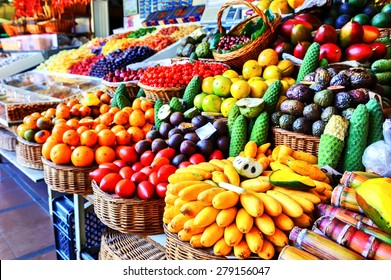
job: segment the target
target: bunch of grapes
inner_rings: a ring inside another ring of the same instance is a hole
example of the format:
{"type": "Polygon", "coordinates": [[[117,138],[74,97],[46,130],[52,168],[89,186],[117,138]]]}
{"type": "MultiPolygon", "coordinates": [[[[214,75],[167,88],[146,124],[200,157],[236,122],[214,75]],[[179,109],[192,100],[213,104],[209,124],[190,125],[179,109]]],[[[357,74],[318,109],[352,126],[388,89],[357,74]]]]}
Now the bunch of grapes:
{"type": "Polygon", "coordinates": [[[114,72],[116,69],[120,69],[125,67],[130,64],[139,62],[144,60],[151,56],[155,53],[153,50],[148,47],[144,46],[138,46],[134,47],[131,47],[123,51],[119,49],[115,51],[110,53],[105,57],[98,60],[91,68],[89,72],[89,76],[92,76],[102,78],[110,72],[114,72]]]}
{"type": "Polygon", "coordinates": [[[247,36],[243,35],[237,36],[228,35],[220,38],[220,40],[218,44],[217,50],[220,51],[224,50],[225,51],[234,49],[238,47],[238,46],[242,46],[250,42],[252,40],[247,36]]]}

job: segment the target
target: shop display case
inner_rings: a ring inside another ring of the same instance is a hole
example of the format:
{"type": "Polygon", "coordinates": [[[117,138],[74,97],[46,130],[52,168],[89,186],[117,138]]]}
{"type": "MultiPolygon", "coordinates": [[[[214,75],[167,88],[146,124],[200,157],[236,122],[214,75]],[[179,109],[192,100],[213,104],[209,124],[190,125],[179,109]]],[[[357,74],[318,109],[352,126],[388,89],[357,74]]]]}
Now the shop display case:
{"type": "Polygon", "coordinates": [[[20,53],[4,53],[0,55],[0,79],[2,79],[24,71],[25,71],[38,65],[44,61],[44,58],[42,54],[38,52],[24,52],[20,53]]]}

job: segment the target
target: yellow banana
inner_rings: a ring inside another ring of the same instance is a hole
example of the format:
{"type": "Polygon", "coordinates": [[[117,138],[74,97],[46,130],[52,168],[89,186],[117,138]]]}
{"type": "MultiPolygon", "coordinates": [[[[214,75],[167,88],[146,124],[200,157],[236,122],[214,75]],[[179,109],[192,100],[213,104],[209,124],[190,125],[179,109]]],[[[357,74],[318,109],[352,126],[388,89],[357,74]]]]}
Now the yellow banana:
{"type": "Polygon", "coordinates": [[[224,209],[220,211],[216,218],[216,223],[221,227],[226,227],[228,226],[235,221],[236,216],[237,212],[237,208],[236,207],[232,207],[230,208],[224,209]]]}
{"type": "Polygon", "coordinates": [[[189,234],[193,235],[201,233],[204,231],[205,227],[199,227],[195,226],[194,222],[194,218],[191,218],[184,223],[183,230],[189,234]]]}
{"type": "Polygon", "coordinates": [[[243,193],[245,194],[240,194],[240,202],[243,208],[253,217],[258,217],[262,215],[264,211],[264,206],[262,200],[256,196],[250,193],[243,193]]]}
{"type": "Polygon", "coordinates": [[[275,230],[275,225],[273,220],[268,214],[264,213],[261,217],[258,217],[254,219],[254,222],[257,227],[261,230],[261,232],[267,235],[271,235],[274,234],[275,230]]]}
{"type": "Polygon", "coordinates": [[[307,191],[295,190],[283,188],[281,187],[273,186],[272,190],[278,191],[282,193],[289,194],[294,194],[305,198],[311,201],[315,205],[320,203],[321,201],[319,197],[319,196],[307,191]]]}
{"type": "Polygon", "coordinates": [[[287,215],[283,213],[282,212],[279,216],[273,217],[273,220],[276,227],[284,231],[288,231],[292,230],[295,225],[292,219],[287,215]]]}
{"type": "Polygon", "coordinates": [[[281,230],[278,228],[276,228],[274,234],[270,235],[264,235],[264,238],[271,242],[273,244],[278,247],[283,247],[287,245],[288,245],[288,238],[286,234],[281,230]]]}
{"type": "Polygon", "coordinates": [[[224,228],[224,239],[227,245],[229,246],[233,246],[237,245],[241,241],[243,237],[243,233],[238,229],[235,223],[233,223],[224,228]]]}
{"type": "Polygon", "coordinates": [[[215,222],[216,220],[216,218],[220,211],[212,206],[208,206],[203,209],[195,216],[194,221],[194,225],[197,227],[206,227],[215,222]]]}
{"type": "Polygon", "coordinates": [[[235,168],[234,168],[232,164],[228,164],[224,166],[224,173],[228,179],[228,183],[232,184],[236,186],[240,186],[240,176],[237,172],[235,168]]]}
{"type": "Polygon", "coordinates": [[[260,192],[265,192],[271,188],[272,187],[267,176],[258,176],[260,177],[249,179],[243,180],[240,184],[241,187],[244,188],[249,191],[260,192]]]}
{"type": "Polygon", "coordinates": [[[248,245],[248,246],[252,252],[257,254],[257,253],[261,251],[263,245],[263,241],[264,241],[262,232],[255,226],[253,226],[251,230],[247,233],[245,235],[245,239],[248,245]]]}
{"type": "Polygon", "coordinates": [[[232,250],[233,247],[227,245],[227,244],[224,239],[225,238],[222,238],[216,242],[213,247],[213,251],[216,256],[225,256],[229,255],[232,250]]]}
{"type": "Polygon", "coordinates": [[[275,248],[273,244],[269,241],[264,239],[262,249],[258,252],[258,256],[262,259],[267,260],[269,260],[273,258],[275,253],[275,248]]]}
{"type": "Polygon", "coordinates": [[[212,179],[215,183],[226,182],[228,183],[229,182],[228,178],[224,172],[220,171],[213,171],[212,174],[212,179]]]}
{"type": "Polygon", "coordinates": [[[180,211],[183,215],[193,218],[203,209],[205,208],[205,205],[204,205],[198,201],[190,201],[181,206],[180,211]]]}
{"type": "Polygon", "coordinates": [[[215,195],[216,195],[219,193],[226,191],[225,189],[218,187],[214,188],[213,188],[205,190],[199,193],[197,197],[197,200],[201,203],[206,206],[208,206],[212,205],[212,201],[215,195]]]}
{"type": "Polygon", "coordinates": [[[292,218],[293,222],[294,222],[295,226],[298,226],[302,228],[306,228],[312,225],[312,218],[306,214],[304,212],[300,217],[294,218],[292,218]]]}
{"type": "Polygon", "coordinates": [[[308,214],[313,213],[313,212],[315,208],[314,204],[309,200],[303,197],[294,194],[290,194],[292,195],[288,195],[292,198],[298,203],[299,203],[302,208],[303,208],[303,212],[308,214]]]}
{"type": "Polygon", "coordinates": [[[267,194],[271,196],[280,202],[282,207],[282,212],[286,214],[291,217],[298,217],[302,215],[303,213],[303,208],[294,200],[288,195],[274,190],[269,190],[268,189],[267,194]]]}
{"type": "Polygon", "coordinates": [[[282,207],[280,202],[271,196],[266,193],[253,193],[261,200],[262,200],[264,207],[264,212],[271,216],[277,216],[281,214],[282,212],[282,207]]]}

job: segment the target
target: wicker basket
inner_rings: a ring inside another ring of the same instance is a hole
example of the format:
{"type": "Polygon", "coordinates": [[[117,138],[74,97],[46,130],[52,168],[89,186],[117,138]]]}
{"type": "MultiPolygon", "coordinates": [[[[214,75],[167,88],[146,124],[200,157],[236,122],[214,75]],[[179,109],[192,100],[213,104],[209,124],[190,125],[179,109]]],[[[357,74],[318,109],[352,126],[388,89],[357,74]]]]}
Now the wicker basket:
{"type": "Polygon", "coordinates": [[[23,139],[18,136],[17,139],[18,144],[17,144],[15,148],[16,154],[16,161],[23,166],[34,169],[43,170],[43,165],[41,160],[42,154],[42,144],[34,143],[27,141],[23,139]]]}
{"type": "Polygon", "coordinates": [[[5,129],[1,128],[0,131],[0,149],[2,149],[10,151],[15,151],[15,148],[17,144],[17,139],[15,135],[9,131],[5,129]]]}
{"type": "Polygon", "coordinates": [[[320,140],[320,138],[314,136],[298,133],[293,132],[279,128],[275,127],[271,128],[272,132],[272,140],[274,147],[278,145],[286,145],[290,146],[293,150],[306,152],[316,156],[318,156],[318,152],[320,140]]]}
{"type": "Polygon", "coordinates": [[[101,190],[95,181],[92,181],[92,187],[94,195],[94,210],[101,222],[111,228],[123,233],[127,233],[147,235],[163,233],[163,223],[162,221],[165,204],[164,200],[162,199],[143,200],[134,198],[124,199],[107,193],[101,190]]]}
{"type": "Polygon", "coordinates": [[[166,260],[165,252],[165,248],[159,244],[152,240],[146,236],[142,236],[133,234],[127,234],[121,233],[110,228],[106,228],[102,235],[101,239],[101,243],[99,255],[99,260],[166,260]]]}
{"type": "Polygon", "coordinates": [[[52,20],[42,21],[44,22],[39,22],[38,25],[42,25],[44,28],[46,33],[70,33],[74,24],[73,20],[69,19],[50,19],[52,20]]]}
{"type": "Polygon", "coordinates": [[[49,188],[55,191],[70,194],[80,194],[84,195],[92,193],[91,182],[89,175],[89,173],[97,168],[97,166],[83,167],[76,167],[72,165],[57,165],[50,161],[42,157],[41,156],[41,160],[43,164],[44,175],[44,179],[49,188]]]}
{"type": "Polygon", "coordinates": [[[171,233],[164,224],[164,231],[166,235],[166,256],[168,260],[207,260],[212,259],[223,260],[227,260],[227,258],[214,255],[202,249],[197,249],[190,246],[189,242],[185,242],[180,240],[175,233],[171,233]]]}
{"type": "Polygon", "coordinates": [[[155,101],[160,100],[164,103],[169,103],[170,101],[173,97],[177,97],[181,98],[185,90],[186,86],[181,87],[169,88],[162,88],[152,87],[145,85],[141,83],[138,83],[139,87],[143,89],[147,98],[151,99],[155,101]]]}
{"type": "Polygon", "coordinates": [[[109,94],[113,96],[115,92],[119,85],[124,84],[126,87],[127,92],[130,98],[132,99],[136,97],[139,90],[139,84],[138,86],[137,82],[117,82],[119,83],[109,82],[102,79],[101,83],[104,85],[107,90],[109,94]]]}
{"type": "Polygon", "coordinates": [[[45,29],[44,25],[37,23],[44,21],[43,19],[28,19],[26,22],[26,26],[27,32],[31,33],[32,34],[40,34],[45,33],[45,29]]]}
{"type": "Polygon", "coordinates": [[[267,26],[265,32],[260,36],[237,50],[227,53],[221,54],[213,51],[213,56],[216,61],[223,62],[236,69],[241,69],[244,63],[249,60],[257,60],[259,55],[262,50],[266,49],[277,36],[277,28],[281,21],[281,16],[278,14],[274,14],[275,18],[271,23],[261,10],[257,7],[246,1],[237,0],[237,1],[228,2],[222,6],[218,14],[217,22],[220,32],[223,33],[223,29],[221,21],[224,10],[234,5],[245,5],[255,11],[255,15],[247,18],[232,28],[228,33],[228,35],[240,35],[248,22],[255,21],[261,17],[267,26]]]}

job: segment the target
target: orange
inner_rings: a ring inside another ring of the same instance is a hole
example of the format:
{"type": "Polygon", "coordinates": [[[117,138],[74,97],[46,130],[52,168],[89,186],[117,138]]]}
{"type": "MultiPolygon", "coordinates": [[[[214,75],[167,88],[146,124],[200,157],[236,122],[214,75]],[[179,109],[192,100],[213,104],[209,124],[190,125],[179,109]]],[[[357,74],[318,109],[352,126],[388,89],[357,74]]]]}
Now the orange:
{"type": "Polygon", "coordinates": [[[144,112],[140,109],[136,109],[130,114],[129,118],[129,122],[130,126],[134,126],[141,127],[145,124],[146,121],[144,112]]]}
{"type": "Polygon", "coordinates": [[[121,110],[117,107],[111,107],[108,112],[115,114],[116,113],[120,111],[121,110]]]}
{"type": "Polygon", "coordinates": [[[90,129],[86,126],[79,126],[81,127],[77,128],[77,131],[80,136],[82,133],[83,132],[87,130],[88,130],[90,129]]]}
{"type": "Polygon", "coordinates": [[[63,119],[59,119],[55,117],[52,119],[52,122],[54,125],[64,123],[62,124],[66,124],[66,121],[68,120],[63,119]]]}
{"type": "Polygon", "coordinates": [[[64,141],[62,142],[71,146],[76,146],[79,144],[80,138],[80,137],[76,130],[72,129],[68,130],[64,133],[62,139],[64,141]]]}
{"type": "Polygon", "coordinates": [[[66,123],[69,127],[75,130],[76,130],[80,127],[79,120],[74,118],[72,118],[68,120],[67,119],[66,123]]]}
{"type": "Polygon", "coordinates": [[[133,108],[128,106],[125,107],[121,110],[129,113],[129,115],[133,112],[133,108]]]}
{"type": "Polygon", "coordinates": [[[142,110],[142,111],[146,112],[147,110],[152,108],[154,107],[154,103],[151,100],[144,98],[142,99],[141,100],[140,106],[142,110]]]}
{"type": "Polygon", "coordinates": [[[96,149],[95,154],[95,160],[97,164],[107,163],[109,162],[113,162],[116,158],[115,150],[112,148],[104,145],[96,149]]]}
{"type": "Polygon", "coordinates": [[[70,110],[70,112],[71,116],[76,117],[80,116],[80,109],[82,105],[80,104],[75,104],[70,110]]]}
{"type": "Polygon", "coordinates": [[[154,125],[148,122],[144,123],[146,124],[141,128],[143,131],[145,136],[152,128],[153,126],[154,125]]]}
{"type": "Polygon", "coordinates": [[[50,154],[51,150],[58,142],[52,139],[51,136],[47,138],[45,142],[42,146],[42,156],[47,159],[50,160],[50,154]]]}
{"type": "Polygon", "coordinates": [[[113,122],[118,125],[122,125],[126,124],[129,120],[129,113],[125,111],[120,111],[116,113],[115,113],[114,117],[113,122]]]}
{"type": "Polygon", "coordinates": [[[71,128],[65,123],[61,123],[59,124],[55,124],[52,131],[52,135],[53,139],[59,142],[62,142],[62,138],[64,133],[71,128]]]}
{"type": "Polygon", "coordinates": [[[144,139],[144,131],[139,127],[130,127],[127,131],[130,135],[131,141],[134,143],[136,143],[141,140],[144,139]]]}
{"type": "Polygon", "coordinates": [[[97,143],[98,139],[98,132],[97,132],[94,130],[87,129],[87,130],[81,133],[80,136],[80,144],[86,146],[91,147],[95,145],[97,143]]]}
{"type": "Polygon", "coordinates": [[[71,108],[75,105],[80,103],[79,102],[76,98],[70,98],[72,99],[68,100],[67,104],[66,104],[68,108],[72,109],[71,108]]]}
{"type": "Polygon", "coordinates": [[[134,110],[141,109],[141,99],[139,98],[135,98],[132,103],[132,109],[134,110]]]}
{"type": "Polygon", "coordinates": [[[91,108],[87,106],[81,106],[79,110],[80,112],[80,116],[83,117],[90,116],[91,112],[91,108]]]}
{"type": "Polygon", "coordinates": [[[149,109],[145,111],[145,119],[148,123],[153,124],[154,124],[154,108],[149,108],[149,109]]]}
{"type": "Polygon", "coordinates": [[[108,104],[101,104],[99,110],[100,114],[103,114],[109,111],[110,107],[108,104]]]}
{"type": "Polygon", "coordinates": [[[35,112],[30,115],[32,116],[38,119],[38,118],[42,117],[41,113],[37,112],[35,112]]]}
{"type": "Polygon", "coordinates": [[[118,134],[116,133],[122,130],[126,130],[124,126],[122,125],[116,125],[112,127],[111,130],[112,131],[116,134],[118,134]]]}
{"type": "Polygon", "coordinates": [[[116,136],[116,141],[118,145],[125,145],[129,144],[131,140],[131,136],[128,131],[124,130],[120,130],[115,134],[116,136]]]}
{"type": "Polygon", "coordinates": [[[70,108],[69,108],[65,105],[61,106],[58,106],[56,109],[56,118],[61,119],[65,119],[69,118],[71,114],[70,113],[70,108]]]}
{"type": "Polygon", "coordinates": [[[45,117],[50,118],[54,117],[55,115],[56,109],[54,108],[50,108],[46,111],[45,116],[45,117]]]}
{"type": "Polygon", "coordinates": [[[113,122],[114,118],[114,113],[110,112],[109,112],[102,114],[100,117],[100,123],[105,124],[107,126],[108,126],[113,122]]]}
{"type": "Polygon", "coordinates": [[[61,165],[70,163],[71,161],[71,156],[72,152],[71,148],[67,145],[63,143],[61,143],[53,146],[50,152],[50,158],[53,163],[61,165]]]}
{"type": "Polygon", "coordinates": [[[109,129],[104,129],[98,133],[98,141],[99,145],[104,146],[111,146],[115,144],[116,138],[115,134],[109,129]]]}
{"type": "Polygon", "coordinates": [[[29,128],[30,129],[37,129],[37,117],[35,117],[31,115],[30,115],[26,117],[25,116],[23,123],[27,125],[29,128]]]}
{"type": "Polygon", "coordinates": [[[86,167],[92,165],[95,159],[95,154],[93,150],[89,147],[85,146],[77,146],[72,152],[71,157],[71,161],[75,166],[80,167],[86,167]]]}
{"type": "Polygon", "coordinates": [[[103,93],[100,97],[101,102],[102,102],[106,104],[110,104],[111,100],[111,98],[109,94],[105,93],[103,93]]]}
{"type": "Polygon", "coordinates": [[[41,130],[37,132],[34,136],[35,141],[40,144],[46,143],[45,142],[50,135],[50,131],[46,130],[41,130]]]}
{"type": "Polygon", "coordinates": [[[101,123],[99,123],[95,125],[94,130],[98,132],[99,132],[104,129],[107,129],[108,128],[105,124],[101,123]]]}

